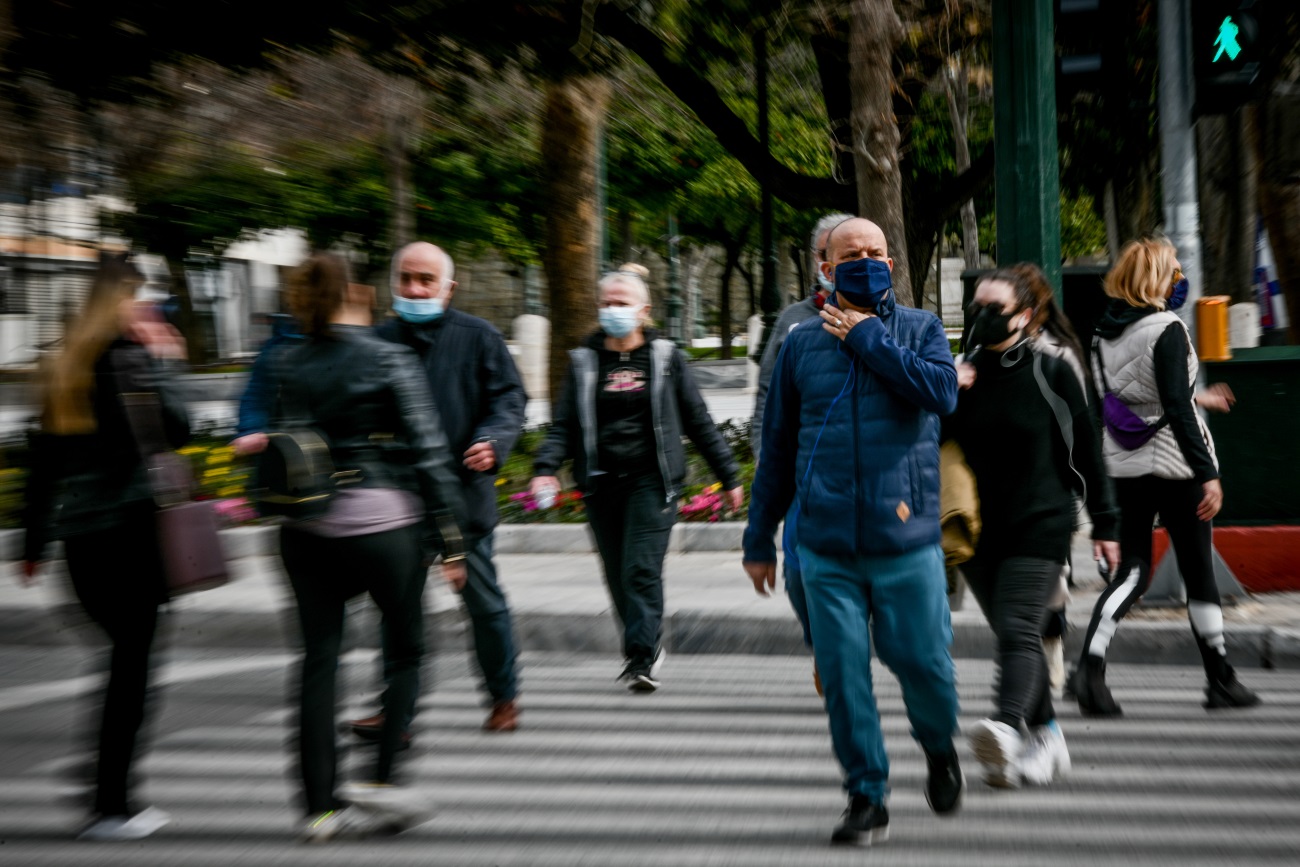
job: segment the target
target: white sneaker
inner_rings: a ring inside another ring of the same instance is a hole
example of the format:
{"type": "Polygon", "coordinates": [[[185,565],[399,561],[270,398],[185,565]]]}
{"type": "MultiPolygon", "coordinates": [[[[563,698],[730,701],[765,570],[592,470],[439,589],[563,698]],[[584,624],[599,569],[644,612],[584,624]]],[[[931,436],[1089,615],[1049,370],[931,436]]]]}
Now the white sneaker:
{"type": "Polygon", "coordinates": [[[1020,782],[1019,766],[1024,747],[1024,740],[1019,732],[1007,724],[985,718],[975,723],[968,736],[972,750],[984,769],[984,779],[988,785],[999,788],[1017,788],[1020,782]]]}
{"type": "Polygon", "coordinates": [[[1046,725],[1034,727],[1031,731],[1020,765],[1021,776],[1024,783],[1035,785],[1046,785],[1065,776],[1071,770],[1071,761],[1063,734],[1054,719],[1046,725]]]}
{"type": "Polygon", "coordinates": [[[364,839],[375,831],[374,820],[356,807],[347,807],[307,817],[300,831],[299,839],[304,843],[322,843],[338,839],[364,839]]]}
{"type": "Polygon", "coordinates": [[[651,665],[649,675],[652,680],[658,681],[661,670],[667,655],[662,646],[656,648],[656,654],[654,660],[651,665]]]}
{"type": "Polygon", "coordinates": [[[170,817],[166,812],[150,807],[131,816],[102,816],[94,821],[79,833],[77,839],[87,841],[114,842],[134,841],[146,838],[162,828],[170,822],[170,817]]]}
{"type": "Polygon", "coordinates": [[[409,788],[390,784],[353,782],[345,784],[340,791],[340,797],[365,813],[373,824],[372,833],[399,833],[430,818],[433,812],[432,805],[421,801],[409,788]]]}

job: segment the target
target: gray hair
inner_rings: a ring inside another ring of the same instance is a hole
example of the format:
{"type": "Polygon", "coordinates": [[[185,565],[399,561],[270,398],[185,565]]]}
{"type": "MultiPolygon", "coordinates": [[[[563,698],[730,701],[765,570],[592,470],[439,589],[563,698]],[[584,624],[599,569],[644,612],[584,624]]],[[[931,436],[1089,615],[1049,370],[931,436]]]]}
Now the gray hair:
{"type": "Polygon", "coordinates": [[[812,231],[809,242],[809,247],[816,261],[826,261],[826,250],[824,246],[819,247],[818,242],[823,234],[827,234],[832,229],[847,220],[852,219],[854,215],[846,213],[835,213],[821,217],[815,225],[812,231]]]}
{"type": "Polygon", "coordinates": [[[651,301],[649,290],[643,278],[635,272],[630,270],[617,270],[604,274],[598,282],[598,296],[611,286],[621,284],[631,288],[638,297],[643,305],[649,305],[651,301]]]}
{"type": "Polygon", "coordinates": [[[423,241],[416,241],[403,246],[393,256],[390,269],[390,290],[395,295],[400,294],[400,268],[402,260],[412,248],[422,245],[427,245],[434,248],[442,256],[444,264],[441,289],[447,288],[454,279],[455,266],[452,257],[442,247],[423,241]]]}

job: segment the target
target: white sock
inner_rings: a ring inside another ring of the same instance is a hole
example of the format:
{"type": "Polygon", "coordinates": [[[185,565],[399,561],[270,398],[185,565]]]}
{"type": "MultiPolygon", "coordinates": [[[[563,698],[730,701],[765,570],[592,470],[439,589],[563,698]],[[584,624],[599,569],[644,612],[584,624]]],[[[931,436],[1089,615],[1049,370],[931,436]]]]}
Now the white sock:
{"type": "Polygon", "coordinates": [[[1189,599],[1188,606],[1189,618],[1197,636],[1209,646],[1217,650],[1220,655],[1226,655],[1222,608],[1218,604],[1189,599]]]}

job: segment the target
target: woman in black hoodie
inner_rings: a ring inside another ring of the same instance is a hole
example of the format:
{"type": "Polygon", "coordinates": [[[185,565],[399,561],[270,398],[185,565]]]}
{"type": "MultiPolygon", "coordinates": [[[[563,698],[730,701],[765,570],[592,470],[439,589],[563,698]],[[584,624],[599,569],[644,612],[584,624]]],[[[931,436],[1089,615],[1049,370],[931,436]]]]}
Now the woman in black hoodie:
{"type": "Polygon", "coordinates": [[[1076,525],[1076,493],[1083,493],[1092,518],[1095,553],[1117,563],[1117,516],[1101,458],[1094,414],[1078,377],[1065,357],[1043,352],[1032,338],[1046,330],[1054,343],[1083,361],[1076,336],[1054,301],[1052,289],[1036,265],[1022,264],[999,270],[979,281],[972,306],[970,363],[959,365],[960,396],[956,413],[945,421],[946,433],[959,443],[977,480],[982,528],[975,555],[961,570],[997,636],[1001,674],[996,714],[975,724],[969,732],[973,750],[985,769],[985,782],[998,787],[1048,783],[1069,769],[1069,755],[1052,707],[1048,671],[1040,639],[1050,598],[1056,593],[1076,525]]]}
{"type": "Polygon", "coordinates": [[[624,669],[620,677],[633,692],[657,690],[664,654],[660,643],[664,603],[662,568],[685,472],[683,433],[697,445],[722,483],[729,508],[738,511],[744,498],[734,457],[714,424],[688,370],[682,352],[647,327],[651,300],[642,275],[626,267],[603,277],[599,284],[599,330],[583,346],[570,352],[571,361],[560,400],[554,404],[553,421],[536,458],[532,494],[543,504],[561,488],[556,475],[565,460],[572,457],[576,479],[585,496],[586,511],[604,566],[606,580],[623,631],[624,669]]]}
{"type": "Polygon", "coordinates": [[[1223,494],[1210,433],[1196,412],[1195,405],[1226,412],[1232,401],[1231,391],[1216,386],[1194,399],[1197,364],[1185,325],[1173,312],[1185,301],[1188,287],[1174,248],[1165,240],[1147,239],[1127,244],[1106,279],[1105,292],[1113,300],[1098,325],[1092,360],[1098,389],[1103,394],[1104,452],[1108,473],[1113,479],[1121,514],[1120,537],[1124,559],[1095,605],[1078,669],[1069,681],[1084,714],[1118,717],[1122,712],[1105,683],[1105,653],[1119,623],[1151,582],[1152,526],[1157,514],[1169,535],[1173,553],[1187,588],[1189,617],[1207,675],[1206,708],[1243,707],[1258,704],[1258,697],[1239,682],[1226,659],[1222,611],[1213,572],[1210,522],[1220,509],[1223,494]]]}

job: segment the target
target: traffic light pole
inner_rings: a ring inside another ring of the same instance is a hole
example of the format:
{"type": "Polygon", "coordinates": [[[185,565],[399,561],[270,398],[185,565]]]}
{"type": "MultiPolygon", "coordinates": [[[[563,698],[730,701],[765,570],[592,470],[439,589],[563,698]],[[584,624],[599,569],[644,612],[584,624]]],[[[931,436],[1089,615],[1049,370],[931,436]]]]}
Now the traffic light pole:
{"type": "Polygon", "coordinates": [[[1053,0],[995,0],[993,9],[994,131],[996,195],[997,261],[1001,266],[1027,260],[1039,264],[1060,298],[1061,263],[1058,150],[1056,124],[1053,0]]]}

